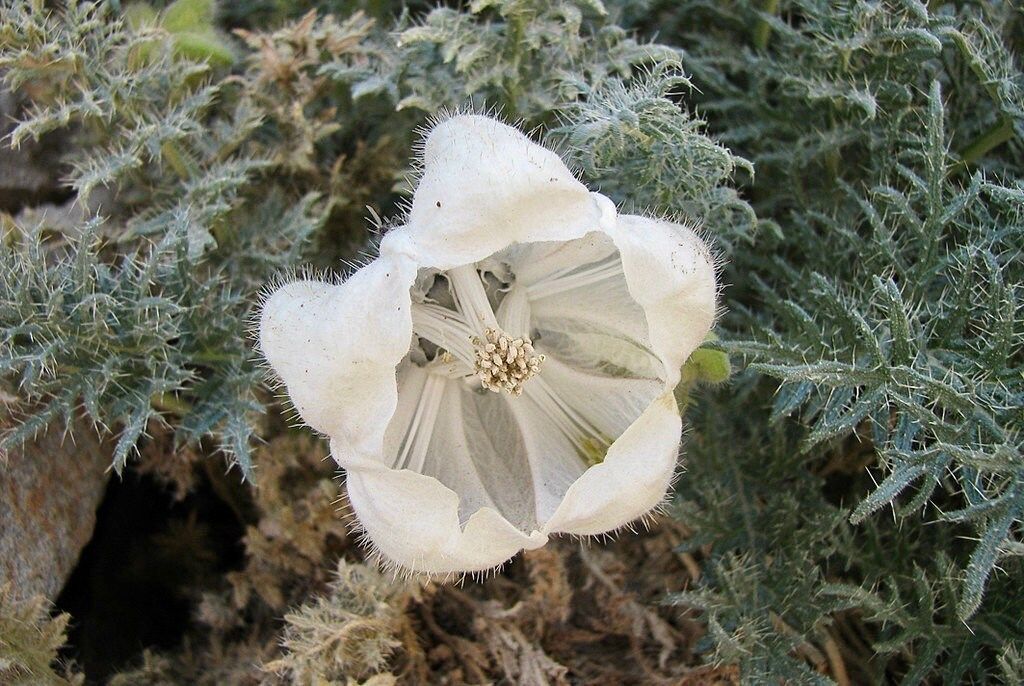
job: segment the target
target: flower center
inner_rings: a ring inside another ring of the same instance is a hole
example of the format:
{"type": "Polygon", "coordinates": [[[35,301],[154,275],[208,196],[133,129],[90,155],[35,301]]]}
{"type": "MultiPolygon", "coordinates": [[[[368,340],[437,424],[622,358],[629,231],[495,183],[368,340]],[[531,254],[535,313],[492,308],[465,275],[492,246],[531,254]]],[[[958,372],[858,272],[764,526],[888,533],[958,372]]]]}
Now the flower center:
{"type": "Polygon", "coordinates": [[[451,375],[476,376],[484,388],[494,392],[504,391],[514,396],[522,395],[524,382],[538,374],[546,356],[536,353],[528,331],[528,318],[522,310],[525,301],[523,292],[517,292],[518,299],[506,296],[496,315],[489,299],[480,273],[473,264],[447,270],[444,275],[450,286],[454,309],[430,302],[416,303],[413,309],[413,326],[415,333],[439,347],[437,371],[451,375]]]}
{"type": "Polygon", "coordinates": [[[526,337],[514,339],[499,329],[487,327],[484,332],[484,338],[474,337],[473,341],[476,359],[474,368],[478,377],[485,388],[494,392],[505,391],[515,396],[521,395],[523,383],[538,373],[545,358],[543,354],[535,354],[531,339],[526,337]]]}

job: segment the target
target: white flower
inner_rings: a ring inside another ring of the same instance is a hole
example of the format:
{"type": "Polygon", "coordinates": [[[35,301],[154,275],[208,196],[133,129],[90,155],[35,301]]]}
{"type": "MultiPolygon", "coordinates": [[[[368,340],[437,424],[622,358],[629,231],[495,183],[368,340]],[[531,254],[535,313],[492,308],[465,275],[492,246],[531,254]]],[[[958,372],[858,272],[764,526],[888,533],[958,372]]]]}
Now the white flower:
{"type": "Polygon", "coordinates": [[[643,217],[617,214],[613,202],[579,184],[559,158],[510,127],[484,116],[456,116],[437,125],[424,142],[423,170],[406,224],[385,234],[377,258],[339,285],[306,279],[283,286],[266,301],[260,324],[260,346],[305,423],[330,437],[332,455],[346,471],[349,500],[367,536],[386,559],[406,569],[434,573],[482,571],[499,565],[521,550],[541,547],[552,534],[592,535],[614,530],[647,513],[663,499],[674,474],[682,424],[673,395],[683,363],[705,338],[714,320],[716,288],[713,265],[706,246],[689,227],[643,217]]]}

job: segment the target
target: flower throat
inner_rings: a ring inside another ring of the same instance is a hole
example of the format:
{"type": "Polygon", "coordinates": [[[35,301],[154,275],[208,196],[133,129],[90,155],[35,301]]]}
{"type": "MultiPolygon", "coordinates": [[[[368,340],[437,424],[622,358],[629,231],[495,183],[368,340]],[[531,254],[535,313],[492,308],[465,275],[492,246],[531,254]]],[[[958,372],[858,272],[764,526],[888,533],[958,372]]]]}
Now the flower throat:
{"type": "Polygon", "coordinates": [[[527,330],[508,332],[499,323],[485,289],[481,275],[474,264],[449,269],[444,274],[450,284],[455,310],[432,303],[418,303],[414,308],[414,332],[446,351],[438,358],[456,361],[456,367],[449,370],[465,376],[475,375],[484,388],[496,393],[504,391],[514,396],[522,395],[523,384],[540,372],[545,356],[536,352],[527,330]]]}

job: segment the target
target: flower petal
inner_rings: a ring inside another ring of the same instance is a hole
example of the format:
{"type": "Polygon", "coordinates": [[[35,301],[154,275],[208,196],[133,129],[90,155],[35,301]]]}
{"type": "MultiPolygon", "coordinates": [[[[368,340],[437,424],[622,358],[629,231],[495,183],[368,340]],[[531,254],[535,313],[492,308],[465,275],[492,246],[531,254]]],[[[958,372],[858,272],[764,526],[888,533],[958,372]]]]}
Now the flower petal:
{"type": "Polygon", "coordinates": [[[668,392],[658,398],[644,412],[610,447],[603,462],[592,467],[570,486],[561,504],[542,529],[545,534],[564,533],[579,535],[594,535],[614,530],[647,513],[663,499],[670,485],[678,454],[681,432],[681,420],[673,394],[668,392]]]}
{"type": "Polygon", "coordinates": [[[714,322],[716,311],[716,281],[712,257],[706,245],[690,227],[664,221],[629,215],[619,215],[617,224],[609,232],[620,252],[627,286],[632,297],[643,309],[646,317],[651,350],[661,359],[666,369],[668,388],[674,387],[680,379],[680,368],[693,351],[701,345],[714,322]]]}
{"type": "Polygon", "coordinates": [[[505,400],[498,394],[478,391],[478,386],[434,374],[407,361],[398,368],[399,398],[397,407],[385,437],[385,464],[397,468],[404,468],[433,477],[459,495],[459,520],[465,522],[477,511],[485,507],[493,508],[520,530],[530,531],[537,527],[532,482],[521,435],[505,400]],[[442,393],[435,394],[433,389],[439,385],[442,393]]]}
{"type": "Polygon", "coordinates": [[[661,361],[651,354],[647,320],[643,308],[637,303],[628,289],[620,255],[612,239],[604,233],[593,232],[580,239],[560,244],[545,243],[517,246],[506,251],[517,277],[517,283],[524,283],[530,298],[531,316],[545,346],[556,351],[566,362],[578,367],[601,371],[613,370],[637,377],[663,377],[661,361]]]}
{"type": "Polygon", "coordinates": [[[576,179],[556,154],[536,144],[519,131],[488,117],[461,114],[436,124],[424,142],[423,173],[416,190],[407,226],[389,232],[382,244],[382,251],[394,250],[408,254],[422,264],[445,269],[478,261],[515,242],[570,240],[594,229],[609,208],[576,179]]]}
{"type": "MultiPolygon", "coordinates": [[[[555,354],[549,352],[542,372],[544,381],[558,394],[563,401],[603,435],[613,438],[621,435],[645,410],[665,390],[659,379],[607,376],[568,365],[555,354]]],[[[543,352],[548,353],[547,348],[540,348],[543,352]]]]}
{"type": "Polygon", "coordinates": [[[530,333],[530,326],[531,312],[525,288],[515,283],[504,296],[495,314],[499,325],[503,331],[514,337],[528,337],[530,333]]]}
{"type": "Polygon", "coordinates": [[[583,458],[580,442],[584,435],[567,435],[565,422],[559,423],[548,402],[542,405],[543,398],[535,398],[541,391],[536,378],[524,384],[523,396],[506,400],[515,417],[522,435],[531,473],[526,478],[532,478],[536,505],[536,518],[543,523],[557,510],[569,486],[577,481],[587,468],[583,458]]]}
{"type": "Polygon", "coordinates": [[[379,455],[385,429],[396,405],[395,367],[408,351],[412,334],[410,288],[416,273],[415,265],[407,259],[381,258],[361,269],[341,285],[305,280],[289,283],[272,294],[263,307],[259,330],[259,348],[286,386],[292,402],[304,421],[317,430],[339,440],[345,449],[334,457],[351,454],[379,455]]]}
{"type": "Polygon", "coordinates": [[[395,471],[382,467],[366,467],[347,470],[348,495],[359,522],[374,545],[385,558],[411,571],[439,574],[484,571],[500,565],[521,550],[541,547],[547,540],[547,536],[537,531],[527,535],[519,531],[492,508],[483,508],[474,513],[462,528],[459,521],[459,496],[434,478],[406,470],[395,471]]]}
{"type": "MultiPolygon", "coordinates": [[[[440,461],[436,469],[437,477],[462,495],[466,481],[481,490],[476,503],[489,502],[506,519],[520,530],[531,531],[537,528],[534,492],[524,440],[504,395],[461,384],[459,391],[453,395],[452,400],[442,411],[442,418],[450,430],[434,455],[440,461]]],[[[470,514],[481,506],[464,497],[463,511],[470,514]]]]}
{"type": "Polygon", "coordinates": [[[579,239],[567,241],[545,241],[513,245],[494,256],[496,260],[507,263],[515,275],[517,284],[534,291],[542,287],[543,282],[548,282],[559,275],[572,272],[585,265],[603,262],[613,256],[618,251],[609,236],[599,231],[594,230],[579,239]]]}

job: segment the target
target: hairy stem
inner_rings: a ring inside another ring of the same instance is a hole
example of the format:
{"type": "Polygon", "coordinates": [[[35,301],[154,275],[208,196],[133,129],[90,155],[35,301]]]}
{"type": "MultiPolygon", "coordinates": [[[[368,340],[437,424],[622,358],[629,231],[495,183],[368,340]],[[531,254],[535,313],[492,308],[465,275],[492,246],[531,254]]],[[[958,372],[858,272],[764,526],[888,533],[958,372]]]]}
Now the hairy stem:
{"type": "MultiPolygon", "coordinates": [[[[754,45],[757,50],[762,51],[766,49],[771,35],[771,26],[769,22],[762,18],[757,21],[753,30],[752,40],[754,45]]],[[[779,0],[764,0],[761,4],[761,10],[767,14],[775,14],[778,10],[779,0]]]]}

